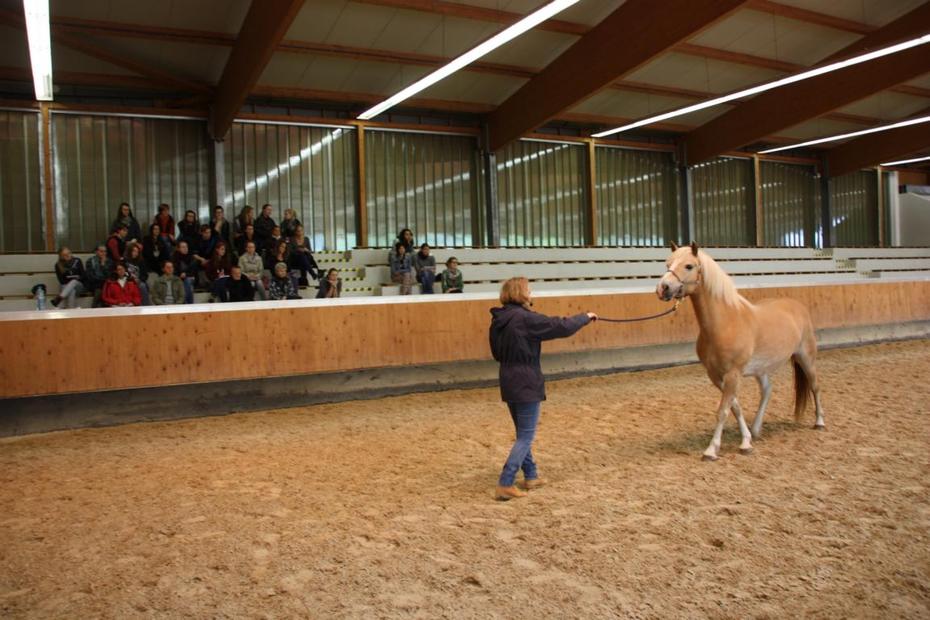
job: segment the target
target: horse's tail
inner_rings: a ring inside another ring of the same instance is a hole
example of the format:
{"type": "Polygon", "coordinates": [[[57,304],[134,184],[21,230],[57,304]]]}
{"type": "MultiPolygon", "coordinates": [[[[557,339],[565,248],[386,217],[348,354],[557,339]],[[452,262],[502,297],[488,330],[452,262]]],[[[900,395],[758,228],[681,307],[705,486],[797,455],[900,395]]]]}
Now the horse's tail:
{"type": "Polygon", "coordinates": [[[810,381],[803,369],[796,359],[792,359],[794,369],[795,389],[795,409],[794,414],[796,422],[799,422],[807,406],[810,393],[810,381]]]}

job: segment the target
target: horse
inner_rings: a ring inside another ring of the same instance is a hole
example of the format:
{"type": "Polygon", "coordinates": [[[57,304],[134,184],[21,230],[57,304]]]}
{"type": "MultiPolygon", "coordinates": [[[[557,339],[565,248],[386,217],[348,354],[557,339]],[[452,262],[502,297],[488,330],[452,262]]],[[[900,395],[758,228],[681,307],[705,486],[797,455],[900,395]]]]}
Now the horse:
{"type": "Polygon", "coordinates": [[[790,358],[793,363],[795,383],[795,420],[799,422],[807,405],[809,394],[813,394],[816,410],[815,431],[825,428],[815,364],[817,346],[812,321],[807,306],[787,298],[767,299],[754,303],[739,294],[731,278],[714,259],[695,244],[679,248],[673,241],[672,252],[666,262],[667,271],[661,276],[656,288],[657,297],[665,301],[690,297],[700,331],[696,344],[697,354],[711,381],[722,393],[717,411],[718,422],[710,444],[703,454],[703,461],[718,460],[723,428],[729,410],[736,416],[742,438],[740,454],[752,454],[752,438],[760,439],[765,410],[770,398],[772,386],[769,377],[790,358]],[[750,430],[745,421],[736,395],[743,376],[753,376],[760,386],[761,400],[750,430]]]}

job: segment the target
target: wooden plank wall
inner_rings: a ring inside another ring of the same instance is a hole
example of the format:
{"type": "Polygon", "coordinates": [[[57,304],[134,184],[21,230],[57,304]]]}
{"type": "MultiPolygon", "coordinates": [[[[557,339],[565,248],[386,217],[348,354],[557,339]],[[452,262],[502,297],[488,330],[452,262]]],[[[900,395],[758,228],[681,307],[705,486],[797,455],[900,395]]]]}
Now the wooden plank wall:
{"type": "MultiPolygon", "coordinates": [[[[451,300],[431,302],[302,307],[137,316],[74,318],[0,322],[0,398],[66,393],[352,370],[381,367],[488,359],[487,329],[493,300],[451,300]]],[[[749,299],[778,296],[793,297],[809,306],[817,328],[883,324],[930,319],[930,282],[892,282],[848,285],[769,288],[743,291],[749,299]]],[[[694,341],[698,332],[689,302],[677,314],[658,320],[630,325],[601,323],[585,329],[577,337],[545,344],[544,352],[619,348],[694,341]]],[[[668,308],[651,293],[545,297],[536,299],[535,309],[543,313],[566,315],[591,310],[610,317],[643,316],[668,308]]]]}

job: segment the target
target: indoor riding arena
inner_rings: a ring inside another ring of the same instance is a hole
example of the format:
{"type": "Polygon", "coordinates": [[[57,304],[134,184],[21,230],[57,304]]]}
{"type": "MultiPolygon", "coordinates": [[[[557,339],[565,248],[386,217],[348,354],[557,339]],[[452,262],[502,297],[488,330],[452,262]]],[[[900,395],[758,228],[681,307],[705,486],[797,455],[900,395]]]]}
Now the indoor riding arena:
{"type": "Polygon", "coordinates": [[[916,0],[193,0],[184,2],[0,0],[0,588],[0,618],[930,618],[930,1],[916,0]]]}

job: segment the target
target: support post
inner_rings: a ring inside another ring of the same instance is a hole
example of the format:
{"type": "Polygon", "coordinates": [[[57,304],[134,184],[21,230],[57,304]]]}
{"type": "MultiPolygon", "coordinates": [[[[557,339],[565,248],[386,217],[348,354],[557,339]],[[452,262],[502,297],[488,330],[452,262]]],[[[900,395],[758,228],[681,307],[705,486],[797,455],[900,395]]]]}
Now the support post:
{"type": "Polygon", "coordinates": [[[594,140],[587,140],[586,161],[586,175],[585,179],[586,183],[587,205],[586,218],[585,241],[586,245],[591,246],[597,245],[598,241],[598,215],[596,185],[596,146],[594,140]]]}
{"type": "Polygon", "coordinates": [[[886,198],[884,190],[883,178],[883,174],[881,166],[875,167],[877,179],[877,193],[878,243],[879,247],[886,247],[886,236],[885,225],[886,219],[885,215],[886,209],[886,198]]]}
{"type": "Polygon", "coordinates": [[[496,153],[483,149],[481,156],[485,180],[484,189],[486,232],[486,247],[500,247],[500,222],[499,215],[496,153]]]}
{"type": "Polygon", "coordinates": [[[755,215],[754,222],[756,247],[761,247],[765,246],[763,204],[762,200],[761,183],[761,168],[759,154],[753,154],[753,161],[754,196],[755,208],[755,215]]]}
{"type": "Polygon", "coordinates": [[[363,248],[369,247],[367,202],[367,178],[365,128],[360,123],[356,128],[357,151],[356,174],[356,247],[363,248]]]}
{"type": "Polygon", "coordinates": [[[230,206],[225,204],[225,145],[223,141],[218,141],[210,139],[211,147],[211,172],[210,195],[211,204],[210,207],[210,212],[211,218],[214,206],[222,206],[226,208],[230,206]]]}
{"type": "Polygon", "coordinates": [[[822,160],[820,180],[821,204],[821,228],[822,248],[828,248],[833,246],[831,227],[831,197],[829,179],[829,170],[826,162],[822,160]]]}
{"type": "Polygon", "coordinates": [[[45,238],[46,251],[52,252],[56,251],[55,242],[54,180],[51,150],[51,131],[50,108],[48,102],[40,102],[40,132],[42,144],[41,149],[41,166],[42,194],[44,210],[45,238]]]}
{"type": "Polygon", "coordinates": [[[687,166],[679,166],[678,170],[679,188],[679,209],[681,238],[680,242],[684,244],[694,241],[693,210],[693,197],[691,173],[687,166]]]}

